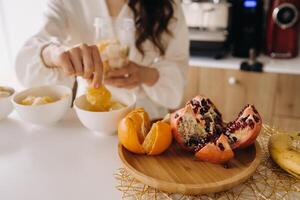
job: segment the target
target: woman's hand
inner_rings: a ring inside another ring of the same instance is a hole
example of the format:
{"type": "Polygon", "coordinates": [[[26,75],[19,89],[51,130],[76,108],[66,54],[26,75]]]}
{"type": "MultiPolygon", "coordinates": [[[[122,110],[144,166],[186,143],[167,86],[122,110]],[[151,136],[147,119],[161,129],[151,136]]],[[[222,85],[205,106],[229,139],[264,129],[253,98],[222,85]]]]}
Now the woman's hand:
{"type": "Polygon", "coordinates": [[[45,64],[49,67],[56,67],[62,69],[66,75],[73,76],[82,76],[84,79],[91,80],[94,87],[98,88],[102,84],[103,74],[103,67],[102,63],[98,49],[95,45],[90,46],[83,44],[78,47],[75,47],[66,51],[61,47],[55,45],[51,45],[47,47],[43,50],[42,54],[45,64]]]}
{"type": "Polygon", "coordinates": [[[143,84],[150,86],[154,85],[158,80],[159,78],[159,73],[157,69],[148,67],[141,66],[135,63],[130,61],[127,66],[123,67],[119,69],[114,69],[107,72],[104,82],[109,85],[110,85],[121,88],[131,89],[140,85],[143,84]]]}

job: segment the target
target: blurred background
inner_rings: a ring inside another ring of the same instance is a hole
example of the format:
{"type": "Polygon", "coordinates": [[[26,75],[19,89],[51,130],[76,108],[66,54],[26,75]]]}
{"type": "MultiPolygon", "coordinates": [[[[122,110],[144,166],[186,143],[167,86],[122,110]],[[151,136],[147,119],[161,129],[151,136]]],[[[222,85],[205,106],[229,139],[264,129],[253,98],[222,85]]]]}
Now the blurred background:
{"type": "Polygon", "coordinates": [[[28,38],[38,31],[43,19],[42,14],[46,4],[47,0],[24,0],[26,1],[18,0],[0,0],[0,85],[8,85],[8,83],[13,87],[20,87],[16,79],[14,69],[14,60],[18,51],[19,51],[21,47],[28,38]]]}
{"type": "MultiPolygon", "coordinates": [[[[184,101],[199,93],[210,97],[222,110],[225,120],[232,120],[242,106],[248,103],[254,103],[262,114],[265,122],[283,129],[295,129],[300,130],[300,81],[299,32],[300,0],[182,0],[182,5],[190,33],[191,49],[190,68],[184,101]]],[[[18,90],[21,86],[16,79],[14,69],[14,61],[18,51],[27,39],[39,30],[41,25],[47,0],[0,0],[0,85],[10,85],[18,90]]]]}

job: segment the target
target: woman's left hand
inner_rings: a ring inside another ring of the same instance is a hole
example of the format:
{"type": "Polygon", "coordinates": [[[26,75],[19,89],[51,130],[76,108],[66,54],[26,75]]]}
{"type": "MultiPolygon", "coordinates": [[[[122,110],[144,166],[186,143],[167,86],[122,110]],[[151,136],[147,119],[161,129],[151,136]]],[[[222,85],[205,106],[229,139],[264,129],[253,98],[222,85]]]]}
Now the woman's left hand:
{"type": "Polygon", "coordinates": [[[148,86],[152,86],[158,81],[159,77],[159,73],[157,69],[148,67],[141,66],[135,63],[130,61],[127,66],[123,67],[119,69],[112,69],[106,73],[104,83],[109,85],[121,88],[131,89],[139,86],[142,84],[144,84],[148,86]]]}

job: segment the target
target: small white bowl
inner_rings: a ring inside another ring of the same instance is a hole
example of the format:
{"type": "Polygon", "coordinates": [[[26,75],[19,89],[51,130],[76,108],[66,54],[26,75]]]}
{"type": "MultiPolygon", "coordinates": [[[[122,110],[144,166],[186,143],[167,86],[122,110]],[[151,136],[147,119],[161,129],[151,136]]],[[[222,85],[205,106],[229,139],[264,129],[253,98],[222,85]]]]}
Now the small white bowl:
{"type": "Polygon", "coordinates": [[[5,97],[0,97],[0,120],[1,120],[5,118],[11,113],[13,109],[13,105],[11,101],[12,97],[15,92],[16,91],[12,88],[8,87],[4,87],[0,86],[6,90],[10,91],[12,93],[9,96],[5,97]]]}
{"type": "Polygon", "coordinates": [[[116,134],[118,125],[121,119],[125,117],[128,113],[134,109],[136,104],[136,96],[132,93],[128,91],[123,90],[119,90],[118,92],[111,90],[112,96],[112,100],[120,102],[128,106],[121,109],[104,112],[92,112],[84,109],[88,104],[87,100],[85,95],[82,95],[75,99],[74,104],[75,109],[78,117],[83,125],[87,128],[93,131],[101,133],[101,134],[110,135],[116,134]]]}
{"type": "Polygon", "coordinates": [[[45,126],[51,125],[55,123],[61,119],[71,107],[72,97],[72,91],[69,87],[56,85],[54,86],[45,86],[37,87],[25,90],[14,95],[12,101],[14,105],[15,109],[19,115],[23,120],[33,124],[45,126]],[[47,104],[43,105],[24,105],[20,104],[21,101],[28,96],[49,96],[59,100],[52,103],[47,104]]]}

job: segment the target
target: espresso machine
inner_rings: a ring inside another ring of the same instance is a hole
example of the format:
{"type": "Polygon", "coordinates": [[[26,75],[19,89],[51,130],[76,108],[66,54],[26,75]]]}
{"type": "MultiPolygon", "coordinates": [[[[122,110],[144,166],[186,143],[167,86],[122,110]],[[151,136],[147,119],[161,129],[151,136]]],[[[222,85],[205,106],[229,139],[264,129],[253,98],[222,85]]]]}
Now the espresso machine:
{"type": "Polygon", "coordinates": [[[218,58],[223,56],[227,52],[229,45],[228,45],[230,30],[230,14],[231,4],[224,0],[183,0],[182,5],[183,9],[189,29],[190,33],[190,51],[191,55],[198,55],[203,56],[214,57],[218,58]]]}
{"type": "Polygon", "coordinates": [[[300,0],[271,0],[269,9],[268,14],[268,18],[266,34],[266,54],[274,58],[292,58],[298,56],[298,39],[299,35],[300,7],[300,0]]]}
{"type": "Polygon", "coordinates": [[[250,51],[255,51],[255,55],[259,55],[262,45],[263,31],[264,15],[263,0],[231,0],[233,7],[233,18],[232,16],[233,30],[232,34],[233,42],[233,56],[245,58],[248,58],[250,51]]]}

